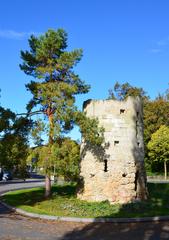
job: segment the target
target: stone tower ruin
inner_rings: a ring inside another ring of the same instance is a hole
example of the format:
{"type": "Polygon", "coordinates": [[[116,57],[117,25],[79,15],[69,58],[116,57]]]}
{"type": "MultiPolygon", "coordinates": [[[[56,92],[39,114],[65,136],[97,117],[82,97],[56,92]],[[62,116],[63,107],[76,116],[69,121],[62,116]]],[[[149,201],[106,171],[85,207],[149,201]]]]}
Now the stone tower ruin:
{"type": "Polygon", "coordinates": [[[78,194],[78,198],[89,201],[103,201],[107,200],[112,203],[126,203],[137,199],[142,200],[147,198],[146,177],[144,166],[144,154],[143,131],[143,124],[142,101],[138,98],[128,97],[126,101],[108,100],[89,100],[84,103],[84,110],[89,118],[98,118],[99,125],[104,127],[105,130],[104,134],[105,142],[101,147],[92,146],[82,141],[81,148],[81,176],[83,184],[82,190],[78,194]]]}

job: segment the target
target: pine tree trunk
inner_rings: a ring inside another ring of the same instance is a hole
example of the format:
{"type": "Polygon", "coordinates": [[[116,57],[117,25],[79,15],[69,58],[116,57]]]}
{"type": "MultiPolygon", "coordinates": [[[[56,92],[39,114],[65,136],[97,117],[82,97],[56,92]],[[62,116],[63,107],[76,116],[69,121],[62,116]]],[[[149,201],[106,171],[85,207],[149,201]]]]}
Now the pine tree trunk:
{"type": "Polygon", "coordinates": [[[167,163],[168,162],[164,161],[164,169],[165,177],[165,181],[167,178],[167,163]]]}
{"type": "Polygon", "coordinates": [[[51,114],[48,116],[49,122],[49,129],[50,127],[49,132],[49,144],[52,145],[53,143],[54,128],[53,118],[53,114],[51,114]]]}
{"type": "Polygon", "coordinates": [[[46,198],[50,197],[51,193],[51,183],[50,176],[46,175],[45,180],[45,198],[46,198]]]}
{"type": "MultiPolygon", "coordinates": [[[[50,166],[51,168],[50,163],[50,155],[51,153],[50,152],[48,153],[49,155],[48,163],[46,163],[46,169],[45,184],[45,198],[46,198],[50,197],[51,193],[51,184],[50,175],[51,177],[50,169],[51,171],[50,166]]],[[[53,131],[54,127],[53,122],[53,114],[51,114],[51,110],[50,107],[47,111],[47,115],[48,115],[50,130],[49,128],[49,141],[48,143],[50,147],[53,143],[53,131]]]]}

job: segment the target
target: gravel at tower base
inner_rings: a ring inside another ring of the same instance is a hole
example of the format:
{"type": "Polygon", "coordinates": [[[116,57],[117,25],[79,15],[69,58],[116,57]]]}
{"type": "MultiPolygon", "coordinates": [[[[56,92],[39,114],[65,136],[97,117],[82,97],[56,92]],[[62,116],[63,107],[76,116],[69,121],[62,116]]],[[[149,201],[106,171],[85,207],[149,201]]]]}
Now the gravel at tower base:
{"type": "Polygon", "coordinates": [[[99,125],[104,127],[105,130],[104,135],[105,140],[102,146],[93,146],[82,139],[81,148],[81,174],[80,172],[81,180],[81,188],[78,194],[78,198],[82,200],[93,201],[103,201],[108,200],[111,204],[116,203],[126,203],[137,200],[143,200],[147,199],[146,175],[144,165],[144,153],[143,130],[143,119],[142,102],[140,98],[128,97],[125,101],[109,100],[89,100],[84,103],[84,110],[89,118],[98,118],[99,125]]]}

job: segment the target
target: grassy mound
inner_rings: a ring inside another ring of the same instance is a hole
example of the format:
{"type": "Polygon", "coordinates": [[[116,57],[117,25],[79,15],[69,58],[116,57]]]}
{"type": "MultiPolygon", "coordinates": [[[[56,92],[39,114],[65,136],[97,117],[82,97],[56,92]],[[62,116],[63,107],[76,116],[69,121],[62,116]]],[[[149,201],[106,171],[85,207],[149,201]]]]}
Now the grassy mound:
{"type": "Polygon", "coordinates": [[[159,184],[149,183],[148,186],[149,193],[150,195],[148,200],[143,202],[132,203],[126,204],[119,204],[111,205],[107,202],[93,202],[91,203],[77,199],[75,194],[76,186],[75,184],[69,184],[62,186],[52,186],[52,197],[48,200],[44,200],[44,187],[36,188],[25,190],[20,190],[8,193],[2,197],[2,200],[11,205],[15,207],[20,208],[29,212],[50,215],[61,216],[84,217],[95,217],[93,218],[102,217],[134,217],[159,216],[169,215],[169,184],[159,184]]]}

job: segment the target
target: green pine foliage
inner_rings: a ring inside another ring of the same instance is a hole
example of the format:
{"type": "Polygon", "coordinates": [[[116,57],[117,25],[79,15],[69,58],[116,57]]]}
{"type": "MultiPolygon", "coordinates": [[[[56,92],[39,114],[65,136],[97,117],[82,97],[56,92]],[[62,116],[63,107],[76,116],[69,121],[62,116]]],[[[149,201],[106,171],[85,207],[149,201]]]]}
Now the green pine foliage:
{"type": "Polygon", "coordinates": [[[73,110],[75,99],[74,95],[88,92],[89,86],[84,83],[77,74],[73,71],[73,67],[81,60],[82,54],[82,49],[77,49],[71,52],[66,51],[67,43],[67,35],[65,31],[61,29],[56,31],[52,30],[48,30],[45,34],[37,38],[34,36],[30,36],[29,43],[30,51],[21,51],[21,57],[23,62],[20,67],[26,74],[32,76],[38,80],[36,82],[32,81],[26,85],[27,89],[32,93],[33,97],[27,106],[28,111],[31,111],[34,106],[40,105],[40,110],[49,117],[51,114],[56,113],[57,115],[57,119],[63,121],[65,116],[67,112],[73,110]]]}
{"type": "Polygon", "coordinates": [[[52,143],[64,133],[70,131],[75,123],[82,128],[81,132],[90,140],[91,138],[90,134],[85,134],[84,125],[91,123],[96,130],[96,122],[88,120],[84,113],[78,112],[75,102],[75,96],[78,94],[87,93],[90,87],[75,73],[73,69],[82,58],[82,49],[76,49],[70,52],[66,51],[67,45],[67,33],[62,29],[58,29],[57,31],[53,30],[49,30],[43,35],[39,37],[31,36],[29,40],[30,51],[21,51],[21,57],[23,61],[20,67],[26,74],[34,77],[37,81],[32,81],[26,85],[27,89],[31,92],[33,97],[28,104],[27,108],[29,115],[41,113],[49,120],[49,143],[52,143]],[[36,110],[33,112],[33,107],[36,110]]]}

